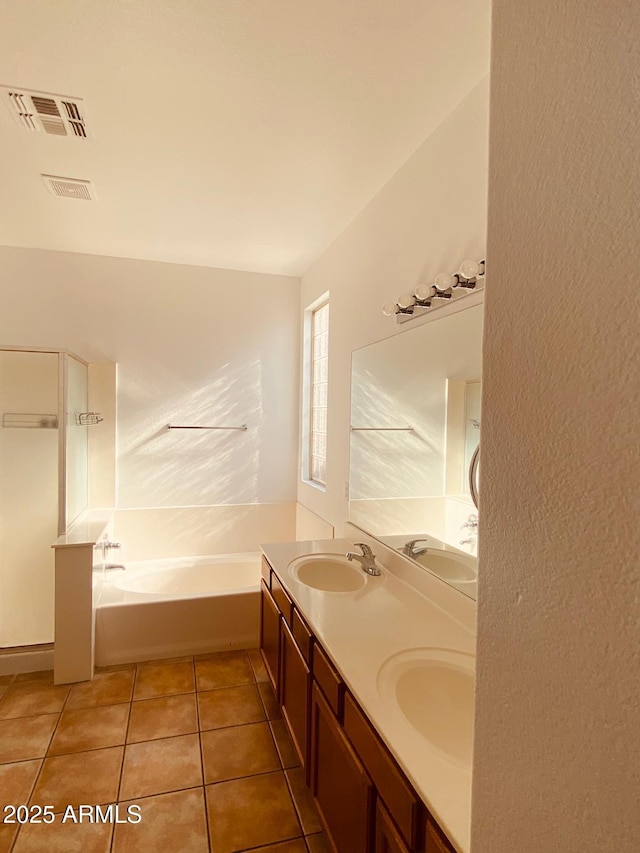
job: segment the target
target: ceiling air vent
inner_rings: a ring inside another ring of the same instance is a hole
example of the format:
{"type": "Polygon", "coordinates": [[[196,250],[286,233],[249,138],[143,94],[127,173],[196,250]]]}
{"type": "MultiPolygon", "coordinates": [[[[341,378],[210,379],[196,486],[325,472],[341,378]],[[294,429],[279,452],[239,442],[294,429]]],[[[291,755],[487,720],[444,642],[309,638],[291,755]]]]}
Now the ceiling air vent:
{"type": "Polygon", "coordinates": [[[86,180],[57,176],[42,174],[41,176],[46,186],[52,194],[61,197],[85,200],[91,201],[96,199],[95,191],[90,181],[86,180]]]}
{"type": "Polygon", "coordinates": [[[51,135],[68,136],[85,139],[90,135],[86,125],[83,99],[21,89],[13,87],[0,86],[0,92],[14,118],[20,126],[32,132],[44,132],[51,135]]]}

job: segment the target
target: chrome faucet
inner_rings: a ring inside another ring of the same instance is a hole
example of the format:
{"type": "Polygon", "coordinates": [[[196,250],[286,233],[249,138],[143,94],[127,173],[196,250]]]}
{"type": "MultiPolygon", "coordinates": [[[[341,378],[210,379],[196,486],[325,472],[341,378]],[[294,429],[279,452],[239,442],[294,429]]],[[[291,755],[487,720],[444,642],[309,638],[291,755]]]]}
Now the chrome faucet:
{"type": "Polygon", "coordinates": [[[104,569],[105,571],[112,570],[125,570],[126,566],[122,564],[108,563],[106,561],[106,556],[108,551],[121,548],[121,543],[105,540],[99,544],[102,546],[105,560],[104,569]]]}
{"type": "Polygon", "coordinates": [[[367,573],[373,576],[378,576],[382,574],[375,562],[375,556],[369,546],[364,543],[354,543],[356,547],[362,548],[362,555],[350,551],[345,555],[349,561],[356,560],[361,563],[361,568],[367,573]]]}
{"type": "Polygon", "coordinates": [[[428,539],[413,539],[405,544],[402,549],[402,553],[410,557],[414,558],[423,554],[428,551],[428,547],[418,548],[415,547],[418,543],[423,542],[428,543],[428,539]]]}
{"type": "Polygon", "coordinates": [[[470,531],[467,535],[467,537],[459,541],[459,545],[466,545],[477,546],[478,529],[479,523],[477,514],[474,513],[469,515],[467,521],[462,524],[461,529],[470,531]]]}

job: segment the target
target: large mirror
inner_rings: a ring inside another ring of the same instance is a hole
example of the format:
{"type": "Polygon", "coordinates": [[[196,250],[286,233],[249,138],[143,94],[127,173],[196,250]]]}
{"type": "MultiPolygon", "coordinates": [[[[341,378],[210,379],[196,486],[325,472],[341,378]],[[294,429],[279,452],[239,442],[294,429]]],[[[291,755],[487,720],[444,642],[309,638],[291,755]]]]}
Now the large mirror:
{"type": "Polygon", "coordinates": [[[349,498],[349,521],[407,556],[469,596],[476,596],[478,512],[470,488],[470,471],[477,487],[477,466],[481,416],[480,407],[482,330],[483,312],[481,294],[475,294],[458,303],[436,311],[426,323],[352,353],[352,387],[349,498]]]}

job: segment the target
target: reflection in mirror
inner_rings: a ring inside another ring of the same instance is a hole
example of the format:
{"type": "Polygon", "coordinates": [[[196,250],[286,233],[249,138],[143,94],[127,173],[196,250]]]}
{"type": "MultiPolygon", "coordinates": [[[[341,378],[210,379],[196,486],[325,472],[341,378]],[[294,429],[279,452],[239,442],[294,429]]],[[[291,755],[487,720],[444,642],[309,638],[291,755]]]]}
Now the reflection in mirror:
{"type": "Polygon", "coordinates": [[[352,362],[352,391],[349,500],[349,521],[402,553],[471,597],[476,597],[476,552],[478,517],[469,486],[469,467],[479,443],[480,419],[482,319],[482,300],[474,296],[474,305],[434,318],[430,322],[354,352],[352,362]]]}

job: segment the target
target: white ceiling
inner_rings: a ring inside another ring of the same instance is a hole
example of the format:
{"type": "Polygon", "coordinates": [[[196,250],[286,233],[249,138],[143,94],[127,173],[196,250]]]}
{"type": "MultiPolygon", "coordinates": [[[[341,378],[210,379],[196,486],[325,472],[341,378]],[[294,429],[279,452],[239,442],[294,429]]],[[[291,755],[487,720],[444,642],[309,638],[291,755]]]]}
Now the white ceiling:
{"type": "Polygon", "coordinates": [[[330,244],[419,145],[489,71],[489,0],[54,0],[10,0],[0,7],[0,84],[84,98],[92,139],[85,141],[26,132],[17,125],[4,105],[0,105],[0,240],[1,244],[285,274],[299,275],[330,244]],[[93,180],[98,197],[94,203],[50,196],[39,176],[43,173],[93,180]]]}

